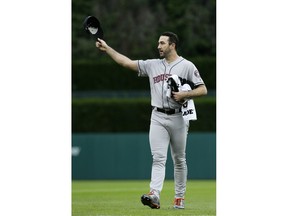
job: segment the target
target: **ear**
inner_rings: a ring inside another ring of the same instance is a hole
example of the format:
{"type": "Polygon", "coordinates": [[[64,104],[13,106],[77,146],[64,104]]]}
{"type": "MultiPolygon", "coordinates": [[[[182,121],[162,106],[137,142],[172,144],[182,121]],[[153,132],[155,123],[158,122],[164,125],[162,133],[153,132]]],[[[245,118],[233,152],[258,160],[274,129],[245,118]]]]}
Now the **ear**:
{"type": "Polygon", "coordinates": [[[175,49],[175,43],[171,43],[170,45],[175,49]]]}

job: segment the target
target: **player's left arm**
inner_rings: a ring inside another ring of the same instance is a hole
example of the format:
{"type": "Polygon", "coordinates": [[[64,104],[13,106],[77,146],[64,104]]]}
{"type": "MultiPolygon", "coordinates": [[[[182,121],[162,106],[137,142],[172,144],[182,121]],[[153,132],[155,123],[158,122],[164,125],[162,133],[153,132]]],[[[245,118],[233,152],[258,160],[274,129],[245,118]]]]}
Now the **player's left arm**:
{"type": "Polygon", "coordinates": [[[202,85],[195,86],[195,88],[193,90],[187,91],[172,92],[173,98],[177,101],[179,102],[184,101],[189,99],[193,99],[193,98],[202,96],[207,95],[208,92],[206,87],[205,84],[200,84],[202,85]]]}

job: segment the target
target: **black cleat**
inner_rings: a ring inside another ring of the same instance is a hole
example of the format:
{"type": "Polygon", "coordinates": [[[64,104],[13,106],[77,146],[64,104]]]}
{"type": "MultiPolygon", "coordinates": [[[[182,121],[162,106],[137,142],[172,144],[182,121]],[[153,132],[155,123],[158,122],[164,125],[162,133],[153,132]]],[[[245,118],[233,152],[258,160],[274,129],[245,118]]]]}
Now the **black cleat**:
{"type": "Polygon", "coordinates": [[[160,209],[160,202],[158,197],[152,193],[150,192],[149,194],[145,194],[141,196],[141,201],[143,204],[144,205],[148,205],[150,208],[155,209],[160,209]]]}

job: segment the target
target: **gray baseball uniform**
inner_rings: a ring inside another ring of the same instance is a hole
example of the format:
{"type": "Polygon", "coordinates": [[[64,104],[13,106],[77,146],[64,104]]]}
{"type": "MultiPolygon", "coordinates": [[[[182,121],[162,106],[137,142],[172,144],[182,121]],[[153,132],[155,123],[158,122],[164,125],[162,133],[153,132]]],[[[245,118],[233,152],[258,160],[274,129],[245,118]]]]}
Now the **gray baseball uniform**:
{"type": "Polygon", "coordinates": [[[175,191],[175,197],[184,197],[186,189],[187,174],[186,155],[186,142],[189,125],[189,121],[184,121],[180,109],[182,105],[171,98],[166,96],[166,90],[164,83],[168,78],[170,76],[174,74],[193,82],[195,86],[204,84],[198,71],[194,64],[182,57],[180,57],[170,64],[164,59],[160,59],[138,60],[138,66],[139,76],[148,76],[149,78],[151,93],[151,104],[154,108],[152,112],[149,136],[150,146],[153,160],[150,187],[150,191],[154,190],[158,191],[159,195],[162,190],[165,177],[165,169],[167,157],[167,152],[170,144],[171,154],[174,165],[175,191]],[[176,114],[166,114],[163,109],[173,109],[176,114]]]}

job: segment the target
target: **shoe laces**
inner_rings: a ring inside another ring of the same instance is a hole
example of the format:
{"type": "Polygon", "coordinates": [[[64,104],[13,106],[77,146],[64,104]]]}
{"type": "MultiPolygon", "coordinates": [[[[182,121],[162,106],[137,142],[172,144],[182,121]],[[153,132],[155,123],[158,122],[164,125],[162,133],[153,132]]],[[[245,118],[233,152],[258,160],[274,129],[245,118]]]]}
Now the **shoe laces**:
{"type": "Polygon", "coordinates": [[[159,193],[157,191],[153,190],[149,192],[148,195],[153,196],[157,196],[155,197],[159,198],[159,193]]]}
{"type": "Polygon", "coordinates": [[[184,201],[184,198],[175,198],[174,201],[174,205],[180,206],[181,204],[182,206],[182,202],[184,201]]]}
{"type": "Polygon", "coordinates": [[[159,193],[156,193],[158,192],[153,190],[151,191],[147,194],[147,195],[157,199],[160,199],[159,193]]]}

